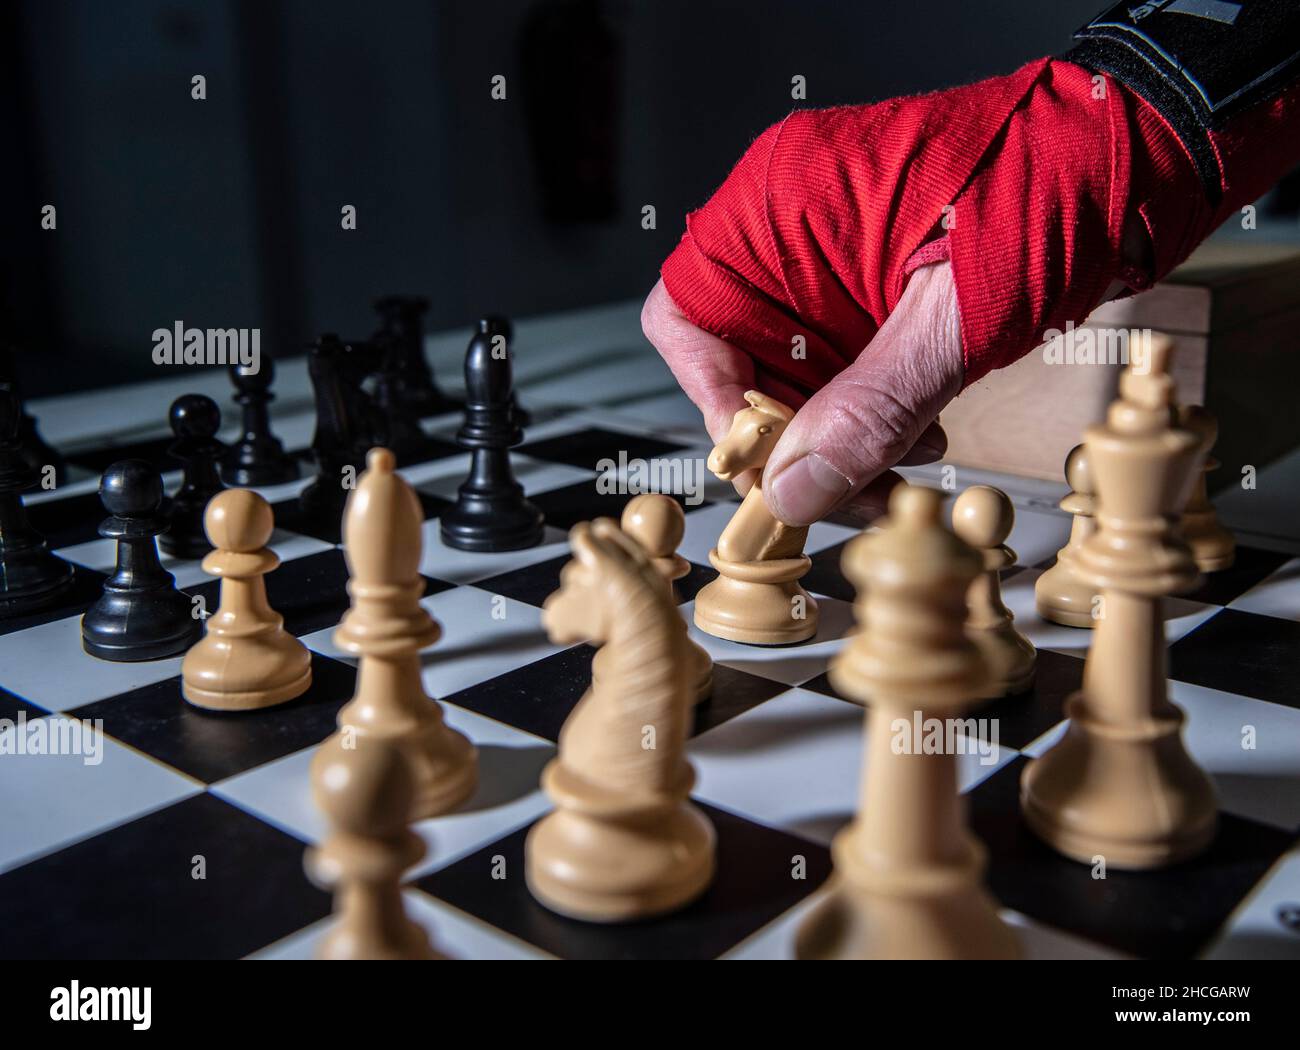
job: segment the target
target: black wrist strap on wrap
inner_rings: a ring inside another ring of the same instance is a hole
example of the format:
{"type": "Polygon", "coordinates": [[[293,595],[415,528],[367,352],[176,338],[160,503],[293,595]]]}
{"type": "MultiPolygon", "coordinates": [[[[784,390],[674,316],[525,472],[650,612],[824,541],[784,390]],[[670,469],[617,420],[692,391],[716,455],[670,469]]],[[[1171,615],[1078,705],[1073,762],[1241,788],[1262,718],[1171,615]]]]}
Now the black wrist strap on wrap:
{"type": "Polygon", "coordinates": [[[1107,9],[1074,34],[1078,44],[1062,57],[1086,68],[1111,75],[1149,102],[1169,123],[1192,156],[1213,205],[1221,198],[1219,170],[1207,133],[1220,128],[1236,113],[1281,91],[1300,74],[1300,0],[1130,0],[1107,9]]]}

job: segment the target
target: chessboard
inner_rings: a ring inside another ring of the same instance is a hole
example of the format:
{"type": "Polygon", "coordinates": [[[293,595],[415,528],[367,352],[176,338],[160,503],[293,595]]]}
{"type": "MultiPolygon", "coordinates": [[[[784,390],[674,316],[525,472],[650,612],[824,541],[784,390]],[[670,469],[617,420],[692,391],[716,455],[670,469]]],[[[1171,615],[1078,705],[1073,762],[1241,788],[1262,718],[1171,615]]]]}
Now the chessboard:
{"type": "MultiPolygon", "coordinates": [[[[617,926],[576,922],[550,912],[530,896],[524,880],[524,836],[550,805],[537,784],[565,719],[589,682],[592,648],[550,643],[540,613],[568,558],[566,530],[578,521],[618,514],[645,477],[638,464],[672,462],[703,486],[682,495],[687,531],[680,550],[693,568],[677,585],[681,614],[690,623],[694,595],[713,575],[706,555],[735,508],[736,493],[703,470],[709,443],[696,414],[636,332],[633,307],[520,324],[515,347],[520,398],[535,420],[512,458],[518,478],[548,521],[542,545],[509,553],[470,553],[443,546],[437,525],[468,465],[454,441],[458,413],[426,420],[435,455],[401,470],[422,501],[424,604],[445,633],[423,656],[423,684],[480,752],[480,787],[460,810],[415,826],[429,852],[407,877],[406,906],[444,955],[466,958],[791,958],[794,932],[830,872],[829,842],[857,806],[864,711],[835,694],[826,670],[853,624],[851,590],[839,562],[856,529],[829,521],[809,529],[807,586],[822,607],[818,635],[797,647],[754,647],[689,632],[715,659],[714,695],[697,709],[688,752],[698,778],[692,795],[718,831],[717,878],[700,901],[666,918],[617,926]]],[[[208,713],[181,700],[180,657],[141,663],[105,663],[82,652],[78,623],[113,563],[113,543],[98,537],[97,475],[112,461],[137,455],[178,480],[167,454],[166,406],[174,394],[198,389],[230,405],[225,375],[199,372],[34,405],[44,431],[69,457],[70,482],[28,500],[32,521],[77,571],[76,587],[57,608],[0,625],[0,955],[21,958],[309,958],[330,921],[331,899],[304,875],[303,852],[326,832],[310,798],[309,761],[355,688],[356,666],[331,639],[349,601],[337,525],[296,511],[303,480],[260,490],[277,512],[272,545],[283,564],[266,579],[271,603],[312,653],[313,685],[299,700],[253,713],[208,713]],[[20,753],[79,722],[102,728],[95,753],[20,753]]],[[[1221,824],[1212,849],[1167,871],[1096,873],[1051,851],[1026,829],[1017,805],[1020,770],[1063,732],[1063,701],[1079,687],[1091,632],[1048,624],[1035,613],[1033,583],[1066,540],[1071,523],[1048,496],[992,474],[936,465],[907,473],[955,492],[980,481],[1003,485],[1016,502],[1015,567],[1004,571],[1004,598],[1040,655],[1033,690],[971,711],[997,730],[961,758],[961,783],[974,831],[988,849],[987,883],[1033,958],[1300,957],[1300,547],[1241,535],[1237,564],[1167,606],[1170,697],[1187,712],[1186,745],[1219,790],[1221,824]]],[[[272,422],[287,448],[306,459],[313,423],[304,371],[292,359],[280,363],[272,422]]],[[[218,586],[192,561],[163,558],[182,589],[214,610],[218,586]]],[[[452,389],[467,332],[428,341],[440,382],[452,389]]]]}

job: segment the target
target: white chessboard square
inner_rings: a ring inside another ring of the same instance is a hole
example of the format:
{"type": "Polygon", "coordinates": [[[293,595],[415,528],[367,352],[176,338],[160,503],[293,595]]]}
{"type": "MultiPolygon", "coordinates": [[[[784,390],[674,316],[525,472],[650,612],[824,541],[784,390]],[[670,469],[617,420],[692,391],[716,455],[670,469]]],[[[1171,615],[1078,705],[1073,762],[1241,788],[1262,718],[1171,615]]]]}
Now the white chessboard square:
{"type": "Polygon", "coordinates": [[[425,521],[422,527],[422,540],[423,552],[418,570],[424,575],[458,584],[473,583],[565,555],[569,549],[565,531],[546,525],[542,542],[536,546],[522,550],[505,552],[476,552],[459,550],[445,545],[441,539],[439,519],[425,521]]]}
{"type": "MultiPolygon", "coordinates": [[[[511,453],[511,465],[515,479],[521,484],[526,496],[531,496],[585,481],[595,484],[596,472],[560,463],[544,461],[516,453],[511,453]]],[[[418,475],[413,473],[407,474],[408,480],[424,492],[454,501],[460,486],[465,480],[470,470],[470,455],[463,454],[422,464],[418,475]]]]}
{"type": "Polygon", "coordinates": [[[200,784],[100,733],[93,734],[94,744],[78,753],[41,754],[19,753],[18,735],[41,731],[35,723],[83,723],[57,715],[7,725],[0,735],[0,830],[0,871],[4,871],[164,807],[203,790],[200,784]]]}
{"type": "Polygon", "coordinates": [[[1295,926],[1300,920],[1300,848],[1296,848],[1281,857],[1270,872],[1255,888],[1243,904],[1233,915],[1203,957],[1211,959],[1295,959],[1300,952],[1300,934],[1295,926]]]}
{"type": "MultiPolygon", "coordinates": [[[[716,546],[719,537],[738,509],[734,503],[719,503],[698,509],[687,516],[685,535],[678,549],[679,553],[693,563],[705,566],[709,565],[708,553],[716,546]]],[[[810,555],[827,548],[835,546],[859,535],[861,530],[820,521],[809,528],[804,551],[810,555]]]]}
{"type": "MultiPolygon", "coordinates": [[[[690,740],[687,748],[698,775],[694,796],[824,845],[857,811],[863,755],[865,709],[803,689],[792,689],[690,740]]],[[[966,792],[1016,757],[1016,751],[971,740],[970,752],[959,756],[959,788],[966,792]]]]}
{"type": "MultiPolygon", "coordinates": [[[[1300,710],[1180,681],[1167,681],[1168,695],[1187,715],[1182,735],[1191,758],[1213,778],[1223,811],[1290,831],[1300,825],[1300,710]]],[[[1062,739],[1070,722],[1064,720],[1021,749],[1027,757],[1038,758],[1062,739]]]]}
{"type": "MultiPolygon", "coordinates": [[[[56,552],[67,560],[110,576],[116,567],[117,541],[110,538],[101,538],[61,549],[56,552]]],[[[283,562],[329,550],[332,545],[314,538],[276,529],[272,534],[268,545],[283,562]]],[[[202,559],[180,558],[159,550],[162,567],[173,575],[177,587],[184,588],[202,584],[217,578],[206,574],[201,567],[202,559]]]]}
{"type": "MultiPolygon", "coordinates": [[[[417,888],[407,887],[402,893],[407,915],[424,928],[435,951],[451,959],[466,960],[550,960],[552,956],[432,897],[417,888]]],[[[320,942],[336,922],[332,915],[248,956],[253,960],[311,960],[315,958],[320,942]]]]}
{"type": "MultiPolygon", "coordinates": [[[[1043,570],[1028,568],[1014,574],[1002,582],[1003,601],[1014,615],[1016,625],[1038,649],[1045,649],[1073,656],[1084,657],[1095,635],[1091,629],[1063,626],[1043,619],[1036,610],[1034,587],[1043,570]]],[[[1165,637],[1167,645],[1171,645],[1200,626],[1218,612],[1220,607],[1176,597],[1166,599],[1165,637]]]]}
{"type": "MultiPolygon", "coordinates": [[[[540,771],[555,754],[554,744],[454,705],[442,705],[449,725],[466,735],[479,749],[479,785],[474,795],[455,812],[415,824],[413,829],[425,840],[427,855],[405,877],[413,879],[448,865],[541,816],[551,805],[539,786],[540,771]]],[[[213,785],[210,791],[307,843],[319,843],[326,833],[326,823],[311,799],[310,764],[318,748],[313,746],[213,785]]]]}
{"type": "Polygon", "coordinates": [[[179,675],[183,654],[159,660],[131,662],[103,661],[87,654],[81,646],[81,616],[71,616],[0,637],[0,667],[4,668],[4,687],[47,711],[65,711],[108,698],[179,675]]]}
{"type": "Polygon", "coordinates": [[[1007,543],[1016,552],[1017,564],[1034,565],[1054,556],[1067,544],[1072,526],[1072,520],[1068,515],[1016,508],[1014,526],[1007,543]]]}
{"type": "Polygon", "coordinates": [[[565,369],[557,375],[528,384],[526,405],[533,402],[544,404],[616,405],[632,391],[658,391],[667,393],[678,387],[666,365],[657,354],[645,353],[639,346],[608,350],[581,363],[581,381],[576,383],[571,369],[565,369]]]}
{"type": "MultiPolygon", "coordinates": [[[[440,592],[420,602],[443,628],[440,640],[421,654],[423,684],[433,699],[442,699],[457,691],[557,653],[564,647],[550,642],[541,624],[541,609],[470,586],[440,592]]],[[[356,665],[356,658],[338,648],[334,642],[335,626],[302,637],[305,646],[332,658],[356,665]]]]}
{"type": "Polygon", "coordinates": [[[854,622],[852,604],[837,599],[815,594],[819,612],[817,633],[808,641],[796,645],[780,646],[749,645],[715,637],[700,630],[694,623],[694,601],[679,607],[691,637],[705,648],[715,661],[740,670],[792,686],[804,684],[826,671],[830,661],[843,646],[845,637],[854,622]]]}
{"type": "Polygon", "coordinates": [[[660,430],[670,430],[688,433],[706,434],[703,416],[699,409],[680,389],[621,405],[617,408],[617,416],[625,420],[625,424],[660,430]]]}
{"type": "Polygon", "coordinates": [[[1228,608],[1300,622],[1300,557],[1285,563],[1263,580],[1229,603],[1228,608]]]}
{"type": "Polygon", "coordinates": [[[1169,696],[1187,715],[1183,737],[1193,758],[1215,780],[1221,810],[1291,831],[1300,827],[1300,710],[1181,681],[1169,681],[1169,696]]]}

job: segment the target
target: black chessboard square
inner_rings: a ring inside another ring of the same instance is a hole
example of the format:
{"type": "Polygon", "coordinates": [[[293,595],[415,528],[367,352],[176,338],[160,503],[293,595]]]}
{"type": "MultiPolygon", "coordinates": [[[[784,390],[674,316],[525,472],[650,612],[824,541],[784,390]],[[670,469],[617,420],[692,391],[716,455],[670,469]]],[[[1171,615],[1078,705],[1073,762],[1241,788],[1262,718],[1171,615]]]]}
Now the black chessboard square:
{"type": "MultiPolygon", "coordinates": [[[[571,559],[568,554],[476,582],[473,586],[540,608],[548,597],[559,588],[561,572],[571,559]]],[[[691,564],[687,575],[674,582],[674,595],[679,605],[693,600],[698,591],[716,576],[715,570],[691,564]]]]}
{"type": "Polygon", "coordinates": [[[304,843],[206,792],[94,836],[0,876],[0,956],[21,959],[238,959],[327,916],[331,898],[310,884],[303,871],[304,843]]]}
{"type": "Polygon", "coordinates": [[[826,848],[707,805],[700,805],[717,832],[717,872],[713,884],[697,902],[674,914],[640,922],[617,924],[586,923],[565,918],[545,908],[528,891],[524,876],[526,827],[453,864],[417,881],[414,885],[438,898],[560,958],[614,960],[713,959],[737,945],[816,890],[830,874],[830,856],[826,848]],[[791,875],[799,857],[804,858],[805,878],[797,879],[791,875]],[[502,867],[497,858],[504,858],[505,879],[493,877],[502,867]]]}
{"type": "MultiPolygon", "coordinates": [[[[342,513],[336,518],[332,515],[310,514],[305,510],[297,496],[272,505],[275,523],[281,530],[318,539],[336,545],[342,543],[342,513]]],[[[416,494],[421,504],[424,520],[435,519],[452,504],[446,499],[417,490],[416,494]]]]}
{"type": "Polygon", "coordinates": [[[1195,591],[1180,595],[1180,598],[1212,605],[1226,606],[1279,569],[1283,564],[1291,559],[1290,555],[1240,545],[1236,551],[1234,562],[1228,569],[1206,575],[1201,584],[1195,591]]]}
{"type": "Polygon", "coordinates": [[[715,728],[788,690],[785,683],[766,678],[723,664],[715,663],[713,669],[713,686],[710,696],[696,705],[694,711],[694,722],[691,735],[696,736],[715,728]]]}
{"type": "MultiPolygon", "coordinates": [[[[529,496],[530,500],[542,511],[548,525],[567,530],[579,522],[592,520],[599,517],[607,517],[618,520],[627,504],[634,498],[635,492],[602,492],[597,489],[598,479],[594,478],[529,496]]],[[[687,513],[709,505],[708,500],[692,506],[687,506],[684,496],[668,493],[687,513]]]]}
{"type": "MultiPolygon", "coordinates": [[[[176,439],[172,434],[164,436],[146,439],[119,445],[109,445],[66,454],[67,461],[100,474],[115,462],[128,459],[140,459],[147,462],[161,474],[181,470],[181,463],[169,454],[169,449],[176,439]]],[[[165,422],[165,416],[159,420],[165,422]]]]}
{"type": "Polygon", "coordinates": [[[21,697],[3,688],[0,688],[0,719],[11,721],[16,721],[20,714],[28,720],[33,720],[45,716],[48,712],[27,701],[21,697]]]}
{"type": "Polygon", "coordinates": [[[849,602],[853,602],[856,596],[855,589],[844,576],[841,566],[844,549],[853,540],[848,540],[830,547],[820,550],[810,556],[811,568],[799,582],[808,591],[849,602]]]}
{"type": "MultiPolygon", "coordinates": [[[[596,649],[583,643],[444,697],[445,701],[554,742],[571,711],[591,683],[591,666],[596,649]]],[[[697,735],[722,724],[787,690],[784,684],[717,663],[714,668],[714,682],[711,696],[696,706],[692,735],[697,735]]]]}
{"type": "MultiPolygon", "coordinates": [[[[349,597],[346,589],[348,574],[344,552],[339,547],[283,562],[279,567],[265,577],[268,600],[272,608],[283,616],[285,629],[298,637],[338,624],[349,607],[349,597]]],[[[203,596],[208,612],[215,612],[219,602],[219,581],[214,579],[206,583],[185,588],[186,594],[203,596]]],[[[422,576],[425,585],[423,598],[453,588],[453,583],[422,576]]]]}
{"type": "Polygon", "coordinates": [[[26,505],[29,522],[45,539],[51,551],[99,539],[99,526],[108,515],[102,504],[96,489],[91,491],[65,497],[57,497],[26,505]]]}
{"type": "Polygon", "coordinates": [[[1027,761],[1023,756],[988,778],[967,794],[973,831],[988,849],[987,883],[994,896],[1004,905],[1045,924],[1132,955],[1151,958],[1187,958],[1202,952],[1239,904],[1292,843],[1288,833],[1221,812],[1218,834],[1210,848],[1197,858],[1160,871],[1123,871],[1111,867],[1104,878],[1093,878],[1093,866],[1069,860],[1048,847],[1031,832],[1019,813],[1019,781],[1027,761]]]}
{"type": "Polygon", "coordinates": [[[1027,691],[970,708],[968,715],[980,719],[996,720],[999,745],[1019,751],[1065,720],[1065,701],[1082,687],[1084,659],[1040,648],[1037,654],[1034,681],[1027,691]]]}
{"type": "Polygon", "coordinates": [[[717,571],[710,566],[702,566],[692,562],[688,562],[689,570],[687,574],[674,582],[673,586],[676,599],[681,604],[694,601],[700,590],[718,576],[717,571]]]}
{"type": "Polygon", "coordinates": [[[558,590],[561,570],[571,560],[567,554],[553,559],[527,566],[476,582],[472,585],[493,594],[498,594],[540,608],[548,596],[558,590]]]}
{"type": "Polygon", "coordinates": [[[578,645],[474,685],[443,698],[446,702],[478,713],[550,741],[557,741],[561,727],[590,683],[592,660],[596,650],[588,645],[578,645]]]}
{"type": "Polygon", "coordinates": [[[1300,690],[1296,686],[1296,654],[1300,649],[1300,622],[1225,608],[1175,643],[1169,650],[1170,677],[1197,685],[1246,696],[1300,709],[1300,690]]]}
{"type": "Polygon", "coordinates": [[[73,564],[74,576],[71,586],[50,605],[22,615],[0,618],[0,636],[48,623],[71,616],[80,616],[100,598],[106,575],[91,569],[73,564]]]}
{"type": "Polygon", "coordinates": [[[588,427],[573,432],[521,445],[516,451],[536,459],[567,464],[578,468],[598,471],[597,463],[607,459],[617,463],[621,452],[627,460],[640,459],[648,460],[688,447],[657,438],[594,427],[588,427]]]}
{"type": "MultiPolygon", "coordinates": [[[[1064,705],[1069,696],[1082,686],[1084,659],[1041,649],[1037,653],[1035,677],[1030,688],[1020,693],[972,707],[967,713],[970,717],[997,721],[998,745],[1015,750],[1021,750],[1064,720],[1064,705]]],[[[841,700],[848,700],[832,686],[828,671],[803,684],[802,688],[841,700]]]]}
{"type": "Polygon", "coordinates": [[[219,712],[200,709],[183,700],[179,676],[75,709],[68,714],[85,719],[103,719],[104,733],[204,783],[215,783],[318,743],[334,732],[337,712],[354,694],[356,671],[351,665],[312,652],[313,683],[302,696],[284,704],[249,712],[219,712]]]}

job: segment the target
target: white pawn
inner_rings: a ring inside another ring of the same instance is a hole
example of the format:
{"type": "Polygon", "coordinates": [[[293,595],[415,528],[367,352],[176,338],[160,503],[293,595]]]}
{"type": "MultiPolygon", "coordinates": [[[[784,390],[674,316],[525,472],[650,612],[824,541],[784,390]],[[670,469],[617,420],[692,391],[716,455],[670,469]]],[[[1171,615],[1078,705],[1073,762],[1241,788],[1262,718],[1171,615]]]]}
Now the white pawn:
{"type": "Polygon", "coordinates": [[[203,570],[222,579],[218,611],[208,620],[204,637],[188,650],[182,664],[182,696],[196,706],[218,710],[250,710],[268,707],[293,699],[307,690],[312,678],[310,653],[298,639],[283,629],[283,618],[268,605],[264,576],[279,565],[279,557],[267,547],[274,525],[272,509],[264,498],[248,489],[225,489],[208,502],[204,517],[205,531],[214,548],[203,560],[203,570]]]}
{"type": "Polygon", "coordinates": [[[976,485],[965,490],[954,503],[952,516],[954,533],[982,555],[983,570],[970,585],[967,596],[966,633],[980,649],[989,666],[991,685],[980,699],[992,699],[1024,692],[1032,684],[1036,662],[1036,648],[1014,625],[1014,616],[1002,601],[1000,571],[1015,564],[1016,553],[1004,543],[1014,527],[1014,508],[1006,494],[992,486],[976,485]]]}
{"type": "Polygon", "coordinates": [[[438,959],[423,929],[406,915],[401,895],[401,874],[425,855],[425,844],[407,825],[407,815],[412,809],[414,782],[400,743],[380,736],[356,736],[349,747],[340,733],[323,742],[310,764],[314,800],[330,824],[330,833],[321,846],[307,851],[304,866],[315,883],[335,892],[335,924],[318,949],[319,958],[333,960],[438,959]]]}
{"type": "Polygon", "coordinates": [[[1074,447],[1068,455],[1065,466],[1065,478],[1071,490],[1059,505],[1061,509],[1073,515],[1070,537],[1065,547],[1058,551],[1055,564],[1040,575],[1035,586],[1036,609],[1044,619],[1066,626],[1092,629],[1096,624],[1097,589],[1083,579],[1077,568],[1078,552],[1096,529],[1095,515],[1097,504],[1085,446],[1081,444],[1074,447]]]}
{"type": "MultiPolygon", "coordinates": [[[[689,572],[689,562],[676,551],[684,536],[685,516],[680,505],[668,495],[648,493],[634,497],[626,506],[619,523],[624,532],[638,542],[648,555],[652,565],[664,580],[669,594],[673,596],[673,582],[689,572]]],[[[700,704],[711,695],[713,683],[713,661],[705,649],[688,637],[688,643],[694,674],[692,678],[695,702],[700,704]]]]}

